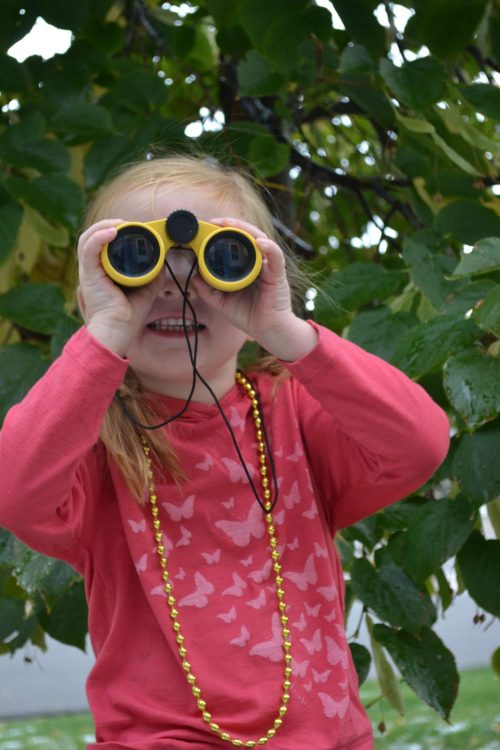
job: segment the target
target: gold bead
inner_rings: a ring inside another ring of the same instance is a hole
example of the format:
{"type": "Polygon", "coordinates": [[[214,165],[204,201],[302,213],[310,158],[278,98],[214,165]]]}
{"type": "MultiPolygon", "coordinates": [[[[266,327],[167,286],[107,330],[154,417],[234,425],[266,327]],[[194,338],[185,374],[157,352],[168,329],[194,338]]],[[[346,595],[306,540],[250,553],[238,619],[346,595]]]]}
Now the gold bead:
{"type": "Polygon", "coordinates": [[[261,454],[258,458],[260,464],[264,465],[266,464],[266,456],[261,454]]]}
{"type": "Polygon", "coordinates": [[[262,430],[258,429],[256,433],[256,437],[258,441],[262,441],[263,435],[263,434],[262,430]]]}
{"type": "MultiPolygon", "coordinates": [[[[258,400],[254,397],[252,397],[251,404],[254,409],[257,409],[259,404],[258,400]]],[[[248,394],[251,396],[251,393],[248,394]]],[[[254,393],[255,395],[255,392],[254,393]]]]}
{"type": "Polygon", "coordinates": [[[293,656],[289,653],[285,653],[284,659],[286,664],[288,665],[291,664],[293,656]]]}
{"type": "Polygon", "coordinates": [[[173,628],[177,633],[180,629],[180,625],[176,620],[172,625],[173,628]]]}
{"type": "Polygon", "coordinates": [[[282,719],[280,718],[276,718],[274,722],[274,728],[277,729],[282,725],[282,719]]]}
{"type": "Polygon", "coordinates": [[[255,390],[252,388],[251,388],[248,394],[250,398],[254,399],[256,396],[257,395],[255,390]]]}
{"type": "Polygon", "coordinates": [[[197,702],[198,708],[202,711],[204,711],[206,707],[206,701],[202,700],[204,699],[199,699],[197,702]]]}
{"type": "Polygon", "coordinates": [[[153,493],[150,497],[150,500],[152,504],[156,503],[157,499],[157,496],[154,494],[153,493]]]}
{"type": "Polygon", "coordinates": [[[274,728],[272,728],[268,730],[267,735],[266,735],[268,739],[271,739],[275,737],[276,731],[274,728]]]}
{"type": "Polygon", "coordinates": [[[282,717],[286,714],[287,710],[287,706],[285,705],[281,705],[279,711],[280,717],[282,717]]]}
{"type": "Polygon", "coordinates": [[[285,625],[288,623],[288,617],[286,615],[282,615],[280,619],[282,624],[285,625]]]}
{"type": "Polygon", "coordinates": [[[160,564],[163,569],[166,570],[166,565],[167,563],[165,558],[161,558],[160,560],[160,564]]]}
{"type": "Polygon", "coordinates": [[[238,739],[234,739],[230,741],[233,746],[239,747],[243,746],[243,741],[238,739]]]}
{"type": "Polygon", "coordinates": [[[263,488],[267,489],[269,485],[269,481],[267,478],[267,476],[263,476],[261,482],[263,488]]]}
{"type": "MultiPolygon", "coordinates": [[[[256,420],[260,417],[260,413],[258,409],[257,408],[253,408],[252,411],[252,415],[255,421],[256,426],[257,425],[257,421],[256,420]]],[[[258,426],[260,426],[259,424],[258,426]]]]}
{"type": "MultiPolygon", "coordinates": [[[[189,672],[190,672],[191,668],[191,664],[187,661],[184,660],[182,664],[184,671],[189,672]]],[[[180,648],[179,651],[180,653],[180,648]]]]}
{"type": "Polygon", "coordinates": [[[176,637],[176,639],[177,643],[182,645],[184,641],[184,637],[183,635],[179,633],[176,637]]]}
{"type": "Polygon", "coordinates": [[[279,560],[280,554],[279,556],[279,551],[275,549],[273,549],[271,554],[272,558],[276,561],[279,560]]]}
{"type": "Polygon", "coordinates": [[[152,515],[156,518],[157,517],[159,512],[158,507],[154,506],[153,506],[151,510],[152,515]]]}
{"type": "Polygon", "coordinates": [[[188,674],[186,678],[188,683],[191,685],[194,685],[196,681],[196,680],[195,676],[191,673],[189,674],[188,674]]]}
{"type": "MultiPolygon", "coordinates": [[[[169,574],[167,570],[164,570],[162,573],[162,577],[164,581],[169,581],[169,574]]],[[[171,583],[168,583],[168,589],[166,585],[165,589],[168,593],[169,592],[173,589],[173,587],[171,583]]]]}
{"type": "Polygon", "coordinates": [[[285,593],[283,589],[282,588],[278,588],[276,592],[277,596],[281,599],[283,598],[285,593]]]}
{"type": "Polygon", "coordinates": [[[275,562],[273,566],[274,571],[278,573],[281,572],[281,565],[279,563],[275,562]]]}
{"type": "Polygon", "coordinates": [[[260,441],[259,441],[257,446],[259,451],[262,452],[265,450],[265,446],[264,442],[260,441]]]}
{"type": "Polygon", "coordinates": [[[181,646],[178,650],[180,656],[184,659],[187,653],[187,649],[183,646],[181,646]]]}
{"type": "Polygon", "coordinates": [[[162,535],[160,531],[159,531],[154,534],[156,542],[160,543],[162,540],[162,535]]]}
{"type": "MultiPolygon", "coordinates": [[[[268,500],[271,498],[271,492],[269,489],[265,489],[264,492],[264,497],[267,501],[268,500]]],[[[271,503],[268,504],[266,503],[265,507],[271,509],[271,503]]]]}
{"type": "Polygon", "coordinates": [[[230,735],[226,732],[222,732],[220,735],[221,739],[225,741],[229,741],[230,739],[230,735]]]}
{"type": "Polygon", "coordinates": [[[291,686],[291,684],[290,680],[286,679],[285,679],[283,683],[283,687],[285,690],[289,690],[291,686]]]}
{"type": "Polygon", "coordinates": [[[251,740],[244,743],[244,746],[248,748],[254,748],[256,745],[257,744],[256,741],[251,741],[251,740]]]}
{"type": "Polygon", "coordinates": [[[205,710],[202,715],[204,720],[209,723],[212,717],[210,713],[211,712],[209,712],[205,710]]]}
{"type": "Polygon", "coordinates": [[[285,704],[289,701],[290,697],[289,693],[285,692],[282,697],[283,703],[285,704]]]}
{"type": "Polygon", "coordinates": [[[284,601],[280,601],[278,605],[278,608],[281,610],[279,611],[285,612],[286,608],[286,604],[284,601]]]}
{"type": "Polygon", "coordinates": [[[214,722],[210,722],[210,724],[209,725],[211,730],[215,732],[218,732],[219,728],[220,728],[218,724],[214,722]]]}
{"type": "Polygon", "coordinates": [[[252,386],[245,378],[244,387],[244,388],[248,391],[252,390],[252,386]]]}
{"type": "Polygon", "coordinates": [[[260,473],[263,477],[267,476],[267,467],[263,465],[263,466],[260,467],[260,473]]]}
{"type": "Polygon", "coordinates": [[[159,530],[160,528],[160,521],[156,519],[153,521],[153,525],[156,530],[159,530]]]}
{"type": "Polygon", "coordinates": [[[201,691],[199,687],[195,686],[192,689],[193,696],[194,695],[197,699],[201,695],[201,691]]]}
{"type": "Polygon", "coordinates": [[[259,428],[262,426],[262,421],[260,417],[256,417],[258,418],[255,418],[255,425],[258,429],[259,428]]]}
{"type": "Polygon", "coordinates": [[[157,551],[159,555],[163,555],[165,551],[165,547],[161,544],[157,546],[157,551]]]}
{"type": "Polygon", "coordinates": [[[281,576],[277,576],[276,579],[275,579],[278,586],[281,586],[283,582],[283,578],[281,576]]]}
{"type": "Polygon", "coordinates": [[[170,611],[170,615],[172,619],[176,619],[178,617],[179,613],[177,609],[173,608],[170,611]]]}

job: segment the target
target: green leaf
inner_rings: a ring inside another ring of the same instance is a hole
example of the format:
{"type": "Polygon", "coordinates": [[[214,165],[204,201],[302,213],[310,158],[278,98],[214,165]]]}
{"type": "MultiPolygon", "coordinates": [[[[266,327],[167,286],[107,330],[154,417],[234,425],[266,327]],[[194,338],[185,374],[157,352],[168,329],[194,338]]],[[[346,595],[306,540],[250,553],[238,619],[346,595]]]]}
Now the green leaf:
{"type": "Polygon", "coordinates": [[[25,602],[23,600],[0,596],[0,610],[1,614],[0,621],[0,641],[3,641],[13,633],[19,629],[20,625],[24,618],[25,602]]]}
{"type": "Polygon", "coordinates": [[[486,507],[489,519],[492,525],[495,534],[498,540],[500,537],[500,497],[488,503],[486,507]]]}
{"type": "Polygon", "coordinates": [[[4,186],[14,198],[25,203],[54,223],[61,224],[70,228],[76,228],[83,210],[84,200],[83,193],[77,184],[64,175],[54,173],[41,176],[30,181],[17,177],[9,177],[4,182],[4,186]]]}
{"type": "Polygon", "coordinates": [[[473,527],[475,515],[467,498],[461,495],[453,499],[444,499],[427,503],[412,517],[411,523],[406,530],[391,539],[389,543],[389,550],[393,556],[419,586],[430,576],[437,571],[441,565],[456,554],[468,537],[473,527]]]}
{"type": "Polygon", "coordinates": [[[463,254],[458,265],[453,272],[452,278],[458,278],[466,276],[473,276],[494,271],[500,270],[500,237],[487,237],[478,242],[470,253],[463,254]]]}
{"type": "Polygon", "coordinates": [[[474,531],[467,542],[458,554],[457,558],[464,583],[470,595],[479,606],[497,617],[500,617],[500,588],[499,584],[500,578],[500,540],[485,540],[479,532],[474,531]]]}
{"type": "Polygon", "coordinates": [[[382,693],[385,698],[398,714],[403,715],[405,712],[402,693],[398,679],[380,643],[374,638],[374,627],[369,616],[366,616],[371,646],[375,668],[382,693]]]}
{"type": "Polygon", "coordinates": [[[273,70],[270,66],[268,60],[255,50],[250,50],[238,64],[238,76],[241,94],[245,96],[265,96],[274,95],[277,90],[284,84],[285,78],[279,73],[273,70]]]}
{"type": "Polygon", "coordinates": [[[493,424],[489,424],[472,434],[466,434],[462,435],[456,450],[453,461],[453,471],[458,480],[463,491],[476,508],[495,499],[500,496],[500,465],[498,449],[500,442],[500,423],[497,419],[493,424]]]}
{"type": "Polygon", "coordinates": [[[16,240],[23,217],[23,210],[20,205],[12,201],[0,206],[0,224],[1,228],[0,235],[0,266],[9,259],[15,247],[16,240]]]}
{"type": "Polygon", "coordinates": [[[40,614],[40,622],[49,635],[63,643],[75,646],[85,652],[85,638],[87,630],[87,607],[82,582],[77,582],[68,589],[56,602],[50,612],[40,614]]]}
{"type": "Polygon", "coordinates": [[[290,148],[287,144],[279,143],[270,134],[265,136],[259,136],[253,139],[251,145],[249,153],[249,158],[255,172],[263,177],[269,177],[278,174],[287,166],[290,152],[290,148]]]}
{"type": "Polygon", "coordinates": [[[113,131],[113,127],[110,115],[107,109],[98,105],[85,102],[79,102],[63,106],[54,116],[51,121],[51,125],[55,132],[65,134],[70,134],[72,142],[76,142],[80,143],[96,139],[97,138],[108,135],[113,131]]]}
{"type": "Polygon", "coordinates": [[[104,180],[113,167],[123,161],[129,158],[130,148],[130,141],[124,136],[112,136],[97,139],[89,149],[85,156],[84,165],[84,175],[86,186],[91,189],[99,186],[104,180]]]}
{"type": "Polygon", "coordinates": [[[406,239],[403,244],[403,257],[410,269],[412,280],[420,291],[427,296],[434,306],[439,309],[445,301],[460,285],[455,282],[451,282],[447,280],[440,264],[443,257],[431,252],[432,243],[435,238],[431,233],[423,230],[406,239]]]}
{"type": "Polygon", "coordinates": [[[359,687],[363,684],[367,678],[369,673],[371,662],[371,656],[369,650],[364,646],[360,644],[351,642],[349,646],[358,678],[359,687]]]}
{"type": "Polygon", "coordinates": [[[27,66],[19,62],[7,54],[1,56],[0,67],[0,91],[6,94],[9,92],[18,93],[28,87],[30,82],[30,78],[28,73],[27,66]]]}
{"type": "Polygon", "coordinates": [[[362,311],[356,315],[349,327],[348,339],[370,352],[386,360],[390,361],[399,340],[406,332],[420,323],[419,319],[410,312],[401,312],[393,313],[385,304],[372,310],[362,311]]]}
{"type": "Polygon", "coordinates": [[[443,97],[448,76],[445,66],[437,59],[430,56],[404,63],[401,67],[397,67],[391,62],[385,58],[380,61],[380,72],[386,84],[390,87],[400,100],[416,111],[423,110],[443,97]]]}
{"type": "MultiPolygon", "coordinates": [[[[474,281],[465,285],[447,299],[441,309],[443,313],[462,317],[470,310],[476,307],[476,305],[480,306],[485,299],[496,287],[495,283],[489,279],[485,279],[480,281],[474,281]]],[[[473,313],[472,317],[476,323],[475,315],[473,313]]]]}
{"type": "Polygon", "coordinates": [[[464,50],[472,41],[475,30],[483,15],[487,0],[420,0],[415,6],[416,13],[407,24],[405,31],[405,36],[429,47],[432,53],[442,58],[451,58],[464,50]]]}
{"type": "Polygon", "coordinates": [[[39,213],[28,207],[24,211],[26,220],[43,240],[54,247],[60,247],[67,248],[70,242],[69,233],[67,229],[61,225],[55,226],[49,222],[39,213]]]}
{"type": "Polygon", "coordinates": [[[417,379],[443,362],[450,354],[458,349],[467,347],[473,343],[478,336],[479,330],[470,320],[462,320],[450,315],[439,315],[427,323],[423,323],[412,329],[401,338],[392,357],[392,363],[412,378],[417,379]]]}
{"type": "Polygon", "coordinates": [[[13,142],[0,141],[0,157],[10,165],[19,168],[30,168],[42,172],[65,172],[69,170],[70,164],[70,157],[66,148],[56,140],[49,138],[38,138],[38,139],[13,142]]]}
{"type": "Polygon", "coordinates": [[[480,112],[496,121],[500,120],[500,91],[497,86],[485,83],[477,83],[460,87],[460,91],[467,100],[480,112]]]}
{"type": "Polygon", "coordinates": [[[500,285],[496,285],[485,297],[477,303],[473,313],[472,318],[482,329],[490,332],[500,339],[500,285]]]}
{"type": "Polygon", "coordinates": [[[414,583],[400,567],[393,563],[384,563],[378,569],[374,568],[366,558],[357,558],[351,567],[351,585],[354,593],[361,601],[381,618],[395,626],[406,628],[409,632],[417,633],[423,625],[430,626],[436,619],[436,611],[430,599],[421,593],[414,583]]]}
{"type": "Polygon", "coordinates": [[[342,52],[338,69],[339,73],[344,74],[353,74],[372,73],[375,69],[373,58],[365,47],[359,44],[354,44],[346,46],[342,52]]]}
{"type": "Polygon", "coordinates": [[[52,336],[50,344],[51,348],[51,352],[54,359],[58,357],[61,353],[63,348],[70,337],[78,330],[80,323],[78,320],[70,316],[65,316],[59,320],[52,333],[52,336]]]}
{"type": "MultiPolygon", "coordinates": [[[[388,271],[380,265],[373,263],[352,263],[342,270],[331,275],[322,287],[324,294],[338,309],[338,315],[343,315],[347,311],[376,300],[384,300],[388,297],[395,295],[402,291],[408,280],[407,274],[403,271],[395,270],[388,271]]],[[[323,312],[329,312],[327,303],[323,302],[320,294],[316,310],[319,316],[323,312]]]]}
{"type": "Polygon", "coordinates": [[[475,429],[492,420],[500,414],[500,359],[488,355],[478,350],[467,350],[449,358],[444,367],[444,387],[449,401],[462,417],[470,429],[475,429]]]}
{"type": "Polygon", "coordinates": [[[387,649],[406,682],[420,698],[439,713],[444,719],[448,719],[458,693],[459,677],[454,656],[431,629],[423,628],[419,635],[415,636],[403,631],[397,631],[382,624],[378,624],[373,627],[374,638],[387,649]]]}
{"type": "Polygon", "coordinates": [[[31,331],[48,334],[52,333],[60,319],[65,317],[64,304],[64,297],[60,288],[48,283],[26,283],[12,289],[0,296],[0,315],[31,331]]]}
{"type": "Polygon", "coordinates": [[[36,381],[43,375],[48,366],[48,362],[43,359],[39,349],[26,344],[16,344],[2,348],[0,352],[0,422],[4,420],[5,415],[12,405],[19,402],[36,381]]]}
{"type": "Polygon", "coordinates": [[[375,60],[385,54],[386,47],[385,34],[385,30],[380,26],[372,12],[378,3],[364,0],[335,0],[335,10],[339,15],[349,35],[351,41],[361,44],[369,50],[375,60]]]}
{"type": "Polygon", "coordinates": [[[451,203],[444,207],[436,216],[434,222],[434,228],[444,235],[451,234],[460,242],[467,244],[473,244],[483,238],[493,238],[500,233],[500,217],[492,210],[478,202],[462,199],[451,203]]]}

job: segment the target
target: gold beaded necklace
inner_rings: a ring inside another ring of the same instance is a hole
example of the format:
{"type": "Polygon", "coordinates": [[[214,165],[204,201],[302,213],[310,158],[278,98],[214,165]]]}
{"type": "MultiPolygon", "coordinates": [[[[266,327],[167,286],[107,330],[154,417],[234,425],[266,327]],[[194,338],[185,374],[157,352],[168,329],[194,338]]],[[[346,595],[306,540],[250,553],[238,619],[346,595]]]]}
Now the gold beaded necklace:
{"type": "Polygon", "coordinates": [[[212,713],[208,708],[191,667],[179,620],[179,614],[171,580],[167,565],[167,559],[159,517],[159,512],[153,476],[150,448],[145,437],[141,437],[148,467],[148,480],[149,500],[157,552],[161,566],[167,605],[173,629],[175,633],[178,650],[185,676],[193,694],[204,721],[219,738],[236,747],[252,748],[263,745],[273,738],[283,722],[290,696],[292,666],[291,645],[281,571],[280,556],[272,512],[271,493],[268,481],[264,438],[257,394],[252,385],[242,373],[237,372],[235,376],[236,382],[242,386],[251,400],[253,416],[256,432],[259,465],[264,498],[265,517],[276,585],[277,605],[280,619],[283,640],[282,644],[284,656],[284,675],[280,705],[274,723],[263,736],[255,740],[243,740],[222,729],[214,719],[212,713]]]}

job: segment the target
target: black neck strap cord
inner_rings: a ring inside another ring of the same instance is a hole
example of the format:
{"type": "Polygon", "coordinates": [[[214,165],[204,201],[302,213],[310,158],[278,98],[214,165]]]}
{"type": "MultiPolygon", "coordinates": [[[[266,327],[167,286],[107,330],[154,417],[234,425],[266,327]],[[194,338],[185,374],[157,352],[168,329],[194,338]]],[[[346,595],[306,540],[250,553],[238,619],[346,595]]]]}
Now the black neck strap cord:
{"type": "MultiPolygon", "coordinates": [[[[259,495],[251,477],[231,426],[216,395],[210,385],[197,368],[198,342],[198,322],[196,312],[188,297],[188,288],[193,274],[197,266],[197,259],[195,258],[187,277],[184,289],[180,284],[167,260],[164,261],[174,281],[183,298],[182,317],[182,325],[193,373],[190,391],[183,407],[177,414],[156,425],[146,425],[141,423],[131,414],[121,394],[117,391],[116,396],[119,405],[126,417],[134,424],[144,430],[155,430],[163,427],[181,417],[189,407],[195,388],[197,378],[201,381],[212,397],[229,432],[238,457],[257,502],[264,512],[268,513],[259,495]],[[186,313],[188,307],[193,318],[194,328],[194,346],[190,341],[187,329],[186,313]]],[[[274,496],[271,502],[271,510],[273,510],[278,500],[278,485],[275,467],[260,400],[258,400],[259,415],[261,420],[261,427],[269,461],[274,489],[274,496]]],[[[246,375],[247,379],[253,389],[253,384],[246,375]]]]}

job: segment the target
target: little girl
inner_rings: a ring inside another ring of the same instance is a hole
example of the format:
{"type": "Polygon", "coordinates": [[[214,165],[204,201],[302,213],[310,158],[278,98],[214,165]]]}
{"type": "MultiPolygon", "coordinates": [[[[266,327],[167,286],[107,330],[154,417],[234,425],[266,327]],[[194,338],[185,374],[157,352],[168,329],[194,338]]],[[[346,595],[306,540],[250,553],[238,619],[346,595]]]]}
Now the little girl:
{"type": "Polygon", "coordinates": [[[269,746],[275,750],[368,750],[374,746],[370,724],[360,702],[356,675],[344,631],[344,579],[333,540],[334,533],[419,488],[445,457],[448,445],[448,419],[422,389],[394,367],[313,322],[294,315],[284,255],[274,238],[271,219],[255,187],[238,173],[203,159],[176,156],[132,165],[102,189],[90,209],[79,243],[79,302],[85,322],[41,380],[6,417],[0,444],[0,523],[37,551],[66,561],[85,577],[90,635],[96,660],[87,685],[98,750],[170,750],[269,746]],[[217,292],[195,273],[187,284],[187,308],[182,295],[195,254],[180,246],[167,252],[169,268],[143,287],[127,292],[110,280],[101,264],[101,247],[112,241],[121,222],[159,220],[185,208],[200,220],[244,230],[253,236],[264,260],[259,278],[241,292],[217,292]],[[237,376],[237,355],[248,338],[269,352],[268,366],[237,376]],[[194,355],[199,376],[192,388],[194,355]],[[169,420],[156,431],[142,428],[169,420]]]}

